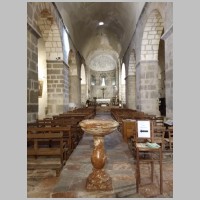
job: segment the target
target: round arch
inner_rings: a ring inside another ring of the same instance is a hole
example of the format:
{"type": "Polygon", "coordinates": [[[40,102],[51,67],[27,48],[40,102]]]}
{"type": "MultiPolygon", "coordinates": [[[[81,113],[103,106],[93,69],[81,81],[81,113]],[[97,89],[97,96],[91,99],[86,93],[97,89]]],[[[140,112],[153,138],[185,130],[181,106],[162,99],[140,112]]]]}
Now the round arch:
{"type": "Polygon", "coordinates": [[[164,52],[163,54],[164,46],[163,41],[161,41],[161,36],[164,30],[164,24],[163,19],[160,13],[157,9],[153,9],[149,15],[146,21],[142,38],[141,48],[140,61],[140,66],[137,70],[137,76],[136,83],[137,91],[140,93],[137,97],[137,107],[141,109],[141,111],[149,113],[149,114],[162,115],[159,108],[160,104],[160,92],[165,93],[163,85],[164,77],[165,77],[163,73],[165,70],[165,63],[161,61],[164,60],[164,52]]]}
{"type": "Polygon", "coordinates": [[[141,56],[140,60],[142,61],[147,60],[158,60],[158,52],[161,35],[164,27],[164,23],[161,15],[157,9],[155,10],[153,10],[148,18],[146,23],[145,26],[142,39],[141,50],[141,56]]]}
{"type": "Polygon", "coordinates": [[[45,9],[41,11],[40,16],[38,20],[38,26],[40,30],[42,36],[45,42],[47,60],[63,60],[63,53],[61,40],[60,31],[57,24],[49,10],[45,9]]]}
{"type": "Polygon", "coordinates": [[[52,92],[49,89],[50,87],[57,88],[57,83],[55,83],[53,79],[50,75],[53,68],[51,67],[47,67],[47,63],[54,60],[56,61],[63,60],[63,52],[62,47],[60,30],[59,29],[56,21],[50,9],[44,8],[36,13],[40,15],[38,15],[37,18],[37,22],[38,30],[40,31],[41,37],[38,41],[38,74],[39,84],[42,84],[43,92],[42,90],[42,95],[39,96],[38,105],[38,117],[43,119],[46,115],[48,111],[48,107],[53,109],[49,110],[49,112],[55,112],[55,108],[53,108],[53,106],[49,104],[51,96],[51,94],[50,93],[58,93],[59,91],[52,90],[52,92]],[[48,80],[52,79],[51,82],[48,80]]]}

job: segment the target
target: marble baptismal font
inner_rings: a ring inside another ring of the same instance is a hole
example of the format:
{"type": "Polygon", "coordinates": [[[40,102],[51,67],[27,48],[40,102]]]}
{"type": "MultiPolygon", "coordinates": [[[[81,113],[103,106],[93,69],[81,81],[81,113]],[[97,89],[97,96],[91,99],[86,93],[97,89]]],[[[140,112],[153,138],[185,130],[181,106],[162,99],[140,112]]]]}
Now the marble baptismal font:
{"type": "Polygon", "coordinates": [[[113,120],[93,119],[86,119],[88,120],[84,120],[79,123],[82,129],[86,133],[93,135],[94,143],[94,148],[92,153],[91,160],[93,167],[93,171],[88,177],[86,183],[86,189],[91,191],[96,190],[106,190],[104,191],[112,190],[112,180],[110,176],[106,173],[104,169],[103,170],[106,161],[106,157],[104,145],[104,136],[111,133],[115,130],[116,130],[119,125],[118,121],[113,120]]]}

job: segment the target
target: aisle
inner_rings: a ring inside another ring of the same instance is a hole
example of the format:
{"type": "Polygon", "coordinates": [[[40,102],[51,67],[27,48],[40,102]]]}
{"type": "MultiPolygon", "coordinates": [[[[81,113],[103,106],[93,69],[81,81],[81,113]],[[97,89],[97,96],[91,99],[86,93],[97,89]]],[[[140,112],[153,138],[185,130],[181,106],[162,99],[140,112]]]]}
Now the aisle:
{"type": "MultiPolygon", "coordinates": [[[[154,184],[150,184],[150,165],[141,165],[142,183],[140,190],[140,194],[136,194],[135,181],[135,163],[127,144],[122,139],[121,133],[116,131],[104,137],[105,139],[105,147],[107,154],[107,161],[105,167],[106,171],[112,177],[113,191],[107,192],[87,192],[85,188],[86,179],[92,170],[92,165],[90,160],[93,147],[93,139],[91,135],[85,133],[81,141],[69,158],[61,173],[60,177],[55,177],[55,170],[49,170],[45,169],[37,170],[28,170],[27,177],[27,198],[33,198],[68,197],[68,198],[73,197],[105,197],[122,197],[126,198],[149,197],[161,197],[173,198],[173,159],[163,161],[163,195],[159,195],[159,165],[155,164],[154,184]]],[[[103,113],[97,112],[96,118],[112,119],[109,112],[103,113]]]]}
{"type": "MultiPolygon", "coordinates": [[[[68,160],[62,171],[58,182],[55,186],[51,197],[61,197],[65,198],[74,197],[114,197],[139,197],[139,195],[135,194],[136,190],[135,183],[135,169],[134,160],[125,142],[123,142],[121,134],[117,131],[105,136],[105,147],[107,154],[107,160],[106,164],[104,168],[111,177],[112,178],[113,190],[105,192],[106,191],[88,192],[85,190],[86,179],[92,171],[92,165],[90,160],[93,147],[93,137],[88,134],[84,134],[83,138],[68,160]]],[[[105,115],[99,115],[97,114],[95,118],[111,119],[111,116],[107,114],[105,115]]]]}

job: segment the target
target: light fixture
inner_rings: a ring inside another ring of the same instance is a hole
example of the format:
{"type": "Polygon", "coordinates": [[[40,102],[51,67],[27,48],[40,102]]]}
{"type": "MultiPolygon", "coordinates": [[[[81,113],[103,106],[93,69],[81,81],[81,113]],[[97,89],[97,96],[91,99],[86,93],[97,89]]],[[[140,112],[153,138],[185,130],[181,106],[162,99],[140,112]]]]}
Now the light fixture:
{"type": "Polygon", "coordinates": [[[101,21],[100,23],[99,21],[99,26],[105,25],[103,24],[105,23],[101,21]]]}

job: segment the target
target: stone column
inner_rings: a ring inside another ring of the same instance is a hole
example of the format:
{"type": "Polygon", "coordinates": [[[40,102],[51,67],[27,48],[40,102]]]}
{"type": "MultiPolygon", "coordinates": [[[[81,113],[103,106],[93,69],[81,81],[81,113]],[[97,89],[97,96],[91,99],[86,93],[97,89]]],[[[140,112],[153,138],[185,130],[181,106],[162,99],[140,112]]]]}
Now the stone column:
{"type": "Polygon", "coordinates": [[[141,111],[149,114],[160,115],[159,109],[158,98],[158,70],[159,64],[158,66],[158,61],[142,61],[137,65],[136,70],[136,74],[140,76],[138,77],[137,78],[137,93],[139,93],[139,95],[137,98],[137,105],[141,111]]]}
{"type": "Polygon", "coordinates": [[[165,40],[165,77],[165,88],[166,106],[166,117],[169,118],[173,119],[173,26],[171,26],[164,34],[161,39],[165,40]]]}
{"type": "Polygon", "coordinates": [[[120,95],[120,87],[119,74],[119,63],[116,69],[116,81],[117,93],[118,99],[120,95]]]}
{"type": "Polygon", "coordinates": [[[76,107],[80,107],[81,103],[80,102],[81,97],[80,94],[81,96],[80,85],[80,77],[77,75],[70,75],[70,92],[69,99],[70,103],[75,103],[76,107]]]}
{"type": "Polygon", "coordinates": [[[86,98],[89,99],[90,95],[88,91],[92,92],[89,90],[92,90],[90,81],[91,75],[91,69],[90,71],[89,67],[87,67],[87,79],[86,92],[86,98]]]}
{"type": "Polygon", "coordinates": [[[48,98],[47,102],[48,106],[48,111],[47,115],[50,116],[59,114],[64,112],[68,110],[69,98],[69,91],[68,84],[69,86],[68,76],[68,72],[69,70],[67,65],[62,61],[49,61],[51,60],[47,61],[47,86],[48,98]]]}
{"type": "Polygon", "coordinates": [[[135,75],[130,75],[126,77],[126,102],[127,108],[135,110],[136,108],[136,79],[135,75]]]}
{"type": "Polygon", "coordinates": [[[87,98],[87,94],[86,96],[87,92],[87,84],[81,84],[81,106],[85,106],[85,105],[87,98]]]}

